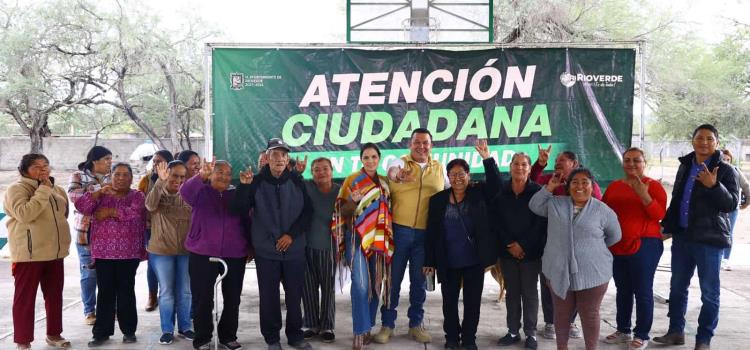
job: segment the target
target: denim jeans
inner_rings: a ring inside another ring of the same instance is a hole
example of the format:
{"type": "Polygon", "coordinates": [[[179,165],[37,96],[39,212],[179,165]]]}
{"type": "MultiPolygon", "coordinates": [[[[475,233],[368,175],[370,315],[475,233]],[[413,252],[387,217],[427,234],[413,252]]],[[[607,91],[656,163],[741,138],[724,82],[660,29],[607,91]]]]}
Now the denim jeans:
{"type": "Polygon", "coordinates": [[[393,224],[395,251],[392,260],[392,281],[389,307],[381,306],[381,318],[383,326],[395,329],[395,321],[397,317],[397,310],[401,285],[408,262],[409,267],[410,285],[409,299],[410,305],[408,309],[409,327],[413,328],[422,324],[424,313],[423,305],[426,298],[426,290],[425,277],[422,272],[425,255],[425,230],[417,229],[399,225],[393,224]]]}
{"type": "Polygon", "coordinates": [[[636,327],[632,330],[635,336],[643,340],[649,340],[649,334],[653,321],[653,311],[654,307],[653,294],[653,287],[654,275],[660,258],[663,252],[663,244],[660,238],[642,238],[640,247],[636,254],[620,256],[615,255],[613,263],[613,275],[616,287],[616,303],[617,309],[616,318],[618,331],[627,334],[631,333],[631,318],[635,296],[636,318],[636,327]]]}
{"type": "Polygon", "coordinates": [[[169,256],[150,253],[149,262],[152,266],[158,280],[160,288],[159,293],[159,307],[162,333],[174,333],[175,316],[177,321],[178,329],[183,332],[188,330],[192,330],[191,309],[192,305],[192,296],[190,286],[190,279],[188,270],[189,262],[189,255],[181,255],[169,256]]]}
{"type": "MultiPolygon", "coordinates": [[[[158,279],[152,263],[149,258],[147,262],[147,282],[149,293],[157,294],[158,290],[158,279]]],[[[144,241],[145,243],[145,248],[148,248],[148,242],[150,241],[151,233],[151,229],[146,229],[146,236],[144,241]]]]}
{"type": "Polygon", "coordinates": [[[352,234],[346,233],[346,260],[352,262],[351,271],[351,282],[352,322],[354,335],[361,335],[369,332],[375,323],[379,301],[379,296],[374,292],[369,294],[375,275],[375,256],[367,259],[361,249],[361,240],[357,237],[353,246],[352,243],[352,234]],[[355,254],[352,260],[352,253],[355,254]]]}
{"type": "Polygon", "coordinates": [[[92,262],[90,246],[76,243],[76,246],[79,258],[80,281],[81,293],[81,297],[83,305],[84,315],[87,315],[95,312],[96,304],[96,285],[97,287],[96,271],[91,264],[92,262]]]}
{"type": "Polygon", "coordinates": [[[671,264],[672,274],[670,285],[670,297],[668,317],[670,318],[669,332],[676,332],[683,333],[686,321],[685,317],[688,300],[688,286],[697,266],[700,287],[702,304],[698,318],[698,328],[696,336],[696,340],[703,343],[709,344],[718,323],[720,298],[720,267],[723,249],[704,244],[687,241],[683,238],[675,236],[673,240],[671,264]]]}
{"type": "MultiPolygon", "coordinates": [[[[732,245],[733,245],[733,231],[735,226],[739,211],[739,209],[735,209],[733,212],[729,213],[730,223],[730,240],[732,241],[732,245]]],[[[724,249],[723,252],[723,259],[729,259],[731,254],[732,247],[731,248],[731,244],[730,247],[724,249]]]]}

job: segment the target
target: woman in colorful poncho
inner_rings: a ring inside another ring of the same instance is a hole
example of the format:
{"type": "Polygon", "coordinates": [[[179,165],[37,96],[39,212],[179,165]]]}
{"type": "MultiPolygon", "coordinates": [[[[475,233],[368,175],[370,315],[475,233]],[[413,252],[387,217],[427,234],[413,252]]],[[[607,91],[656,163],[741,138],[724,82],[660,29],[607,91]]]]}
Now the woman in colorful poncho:
{"type": "Polygon", "coordinates": [[[370,339],[370,330],[374,326],[380,296],[387,305],[390,286],[390,264],[394,250],[390,204],[390,193],[386,177],[377,174],[380,157],[380,150],[375,144],[367,143],[361,147],[360,156],[363,166],[361,170],[347,177],[341,187],[334,212],[332,223],[334,241],[338,246],[338,258],[342,257],[339,272],[345,267],[350,268],[352,281],[351,290],[353,327],[354,338],[352,350],[362,349],[370,339]]]}

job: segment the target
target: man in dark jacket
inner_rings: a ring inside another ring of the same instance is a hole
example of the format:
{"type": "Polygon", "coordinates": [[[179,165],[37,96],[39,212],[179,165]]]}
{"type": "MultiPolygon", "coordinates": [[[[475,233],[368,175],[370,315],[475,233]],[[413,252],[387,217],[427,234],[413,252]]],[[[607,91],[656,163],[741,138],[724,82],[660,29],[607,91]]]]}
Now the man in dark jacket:
{"type": "Polygon", "coordinates": [[[301,298],[304,285],[305,255],[306,242],[304,233],[310,226],[312,208],[301,177],[298,173],[289,171],[288,166],[290,148],[280,139],[274,138],[269,141],[267,151],[268,164],[262,167],[258,175],[253,177],[251,168],[240,174],[240,184],[232,206],[235,211],[247,214],[252,209],[251,232],[252,242],[256,252],[255,258],[260,298],[260,329],[269,350],[281,349],[279,333],[282,325],[279,284],[283,282],[287,311],[285,331],[289,345],[297,349],[313,349],[303,338],[302,325],[301,298]]]}
{"type": "Polygon", "coordinates": [[[654,342],[671,345],[684,345],[685,316],[687,307],[688,288],[695,269],[698,268],[702,305],[698,320],[695,349],[704,350],[710,348],[710,342],[718,322],[720,285],[719,273],[723,249],[731,246],[729,213],[736,208],[739,200],[737,193],[738,180],[731,166],[721,160],[721,152],[716,149],[718,144],[718,131],[712,125],[704,124],[695,129],[691,140],[695,151],[679,159],[680,165],[675,181],[670,205],[662,224],[665,233],[673,235],[672,251],[669,313],[670,321],[669,329],[666,335],[653,338],[654,342]]]}

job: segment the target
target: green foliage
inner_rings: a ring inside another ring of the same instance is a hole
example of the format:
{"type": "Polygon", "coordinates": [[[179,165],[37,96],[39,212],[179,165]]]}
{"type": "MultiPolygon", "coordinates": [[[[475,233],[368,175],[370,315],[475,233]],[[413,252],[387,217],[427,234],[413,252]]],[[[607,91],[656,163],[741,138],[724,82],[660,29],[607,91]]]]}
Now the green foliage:
{"type": "Polygon", "coordinates": [[[129,130],[135,126],[157,142],[171,134],[184,138],[192,129],[202,130],[201,110],[203,102],[202,79],[202,39],[210,34],[203,22],[186,16],[184,26],[178,30],[166,30],[142,1],[110,2],[103,5],[91,0],[52,0],[35,2],[31,5],[0,2],[0,125],[6,125],[0,129],[11,131],[18,128],[6,126],[14,121],[23,132],[32,135],[32,148],[41,149],[41,136],[49,136],[52,132],[80,134],[129,130]]]}
{"type": "MultiPolygon", "coordinates": [[[[750,29],[747,25],[737,24],[733,33],[714,45],[677,26],[681,20],[680,15],[660,3],[641,0],[538,0],[529,1],[505,0],[495,2],[497,40],[504,43],[642,41],[646,64],[646,104],[656,118],[645,128],[654,134],[650,136],[683,139],[700,123],[714,123],[724,134],[742,138],[750,137],[750,78],[750,29]]],[[[635,94],[639,96],[641,83],[639,74],[635,94]]]]}
{"type": "Polygon", "coordinates": [[[750,137],[750,104],[747,99],[748,72],[750,62],[749,37],[739,31],[716,45],[697,45],[698,40],[690,36],[678,37],[673,40],[673,45],[656,55],[657,61],[653,62],[657,80],[653,83],[659,88],[654,91],[654,99],[657,106],[655,113],[657,118],[655,131],[660,135],[675,139],[685,139],[696,126],[703,123],[713,123],[723,134],[741,138],[750,137]]]}

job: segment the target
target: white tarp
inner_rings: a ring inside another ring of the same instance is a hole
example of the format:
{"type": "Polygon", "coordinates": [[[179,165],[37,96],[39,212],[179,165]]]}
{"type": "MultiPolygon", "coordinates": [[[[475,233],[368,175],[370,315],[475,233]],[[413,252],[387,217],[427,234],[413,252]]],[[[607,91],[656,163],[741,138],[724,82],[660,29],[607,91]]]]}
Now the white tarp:
{"type": "Polygon", "coordinates": [[[152,156],[155,152],[159,150],[158,146],[150,142],[146,142],[139,145],[131,154],[129,158],[130,161],[142,161],[144,157],[148,156],[152,156]]]}

